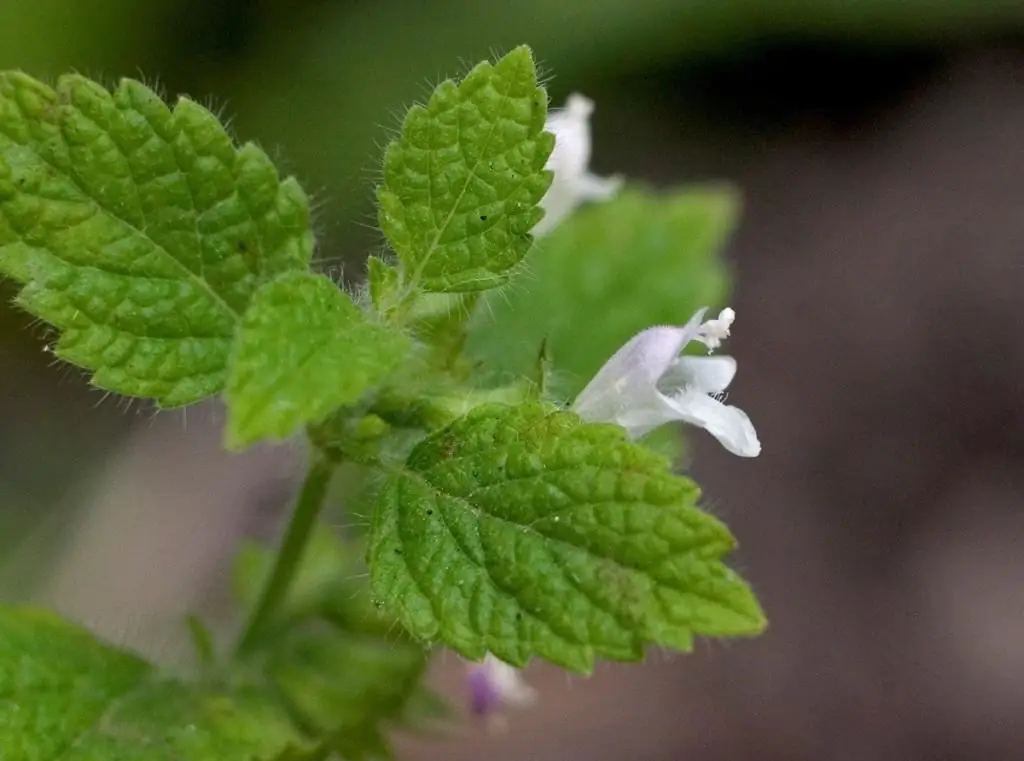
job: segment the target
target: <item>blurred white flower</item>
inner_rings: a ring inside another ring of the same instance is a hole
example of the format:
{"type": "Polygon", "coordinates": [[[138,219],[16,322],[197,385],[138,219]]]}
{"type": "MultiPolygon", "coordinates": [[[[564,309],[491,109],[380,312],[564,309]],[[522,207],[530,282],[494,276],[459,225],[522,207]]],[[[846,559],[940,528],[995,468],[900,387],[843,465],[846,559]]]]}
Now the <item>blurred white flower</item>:
{"type": "Polygon", "coordinates": [[[608,360],[577,398],[573,410],[588,422],[613,422],[625,428],[631,438],[639,438],[664,423],[679,420],[703,428],[716,437],[727,450],[740,456],[753,457],[760,453],[761,446],[751,421],[743,411],[721,402],[722,394],[731,382],[736,372],[736,360],[726,356],[680,356],[684,347],[693,340],[703,343],[711,352],[728,336],[736,313],[731,309],[725,309],[714,319],[703,321],[706,309],[700,309],[686,325],[680,327],[662,326],[649,328],[632,338],[608,360]]]}
{"type": "Polygon", "coordinates": [[[467,663],[467,678],[470,702],[470,709],[473,714],[483,718],[494,718],[500,706],[521,707],[531,704],[535,699],[536,693],[522,678],[519,670],[488,653],[482,661],[467,663]]]}
{"type": "Polygon", "coordinates": [[[536,238],[550,232],[585,201],[599,201],[611,198],[621,186],[622,181],[620,177],[602,178],[590,173],[588,169],[591,152],[590,116],[594,108],[593,101],[579,94],[573,94],[568,97],[564,108],[551,112],[544,128],[555,135],[555,147],[545,167],[554,174],[551,186],[541,202],[546,215],[531,231],[536,238]]]}

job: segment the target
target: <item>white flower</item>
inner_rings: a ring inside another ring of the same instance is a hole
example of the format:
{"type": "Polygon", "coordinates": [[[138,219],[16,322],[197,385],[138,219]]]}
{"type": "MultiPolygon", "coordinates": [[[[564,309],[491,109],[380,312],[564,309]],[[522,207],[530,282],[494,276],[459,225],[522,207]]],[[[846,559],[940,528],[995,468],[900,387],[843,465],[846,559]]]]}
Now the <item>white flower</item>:
{"type": "Polygon", "coordinates": [[[599,201],[611,198],[621,186],[621,177],[602,178],[590,173],[588,167],[591,151],[590,117],[594,108],[593,102],[580,94],[573,94],[568,97],[564,108],[551,112],[545,126],[545,130],[555,135],[555,147],[545,167],[554,173],[552,184],[540,203],[546,215],[533,229],[533,235],[539,237],[550,232],[584,201],[599,201]]]}
{"type": "Polygon", "coordinates": [[[761,448],[756,432],[748,416],[738,408],[726,405],[719,399],[737,372],[735,359],[725,356],[680,356],[684,347],[692,341],[702,342],[709,350],[716,349],[729,334],[736,313],[730,309],[723,310],[716,319],[702,321],[707,309],[701,309],[682,327],[661,326],[649,328],[632,338],[607,361],[575,401],[573,408],[584,420],[591,422],[614,422],[625,428],[631,438],[638,438],[664,423],[678,420],[707,429],[729,452],[746,457],[758,456],[761,448]]]}
{"type": "Polygon", "coordinates": [[[488,653],[482,661],[469,663],[467,667],[467,677],[471,711],[476,715],[487,718],[492,717],[500,706],[522,707],[531,704],[535,699],[536,693],[521,677],[519,670],[488,653]]]}

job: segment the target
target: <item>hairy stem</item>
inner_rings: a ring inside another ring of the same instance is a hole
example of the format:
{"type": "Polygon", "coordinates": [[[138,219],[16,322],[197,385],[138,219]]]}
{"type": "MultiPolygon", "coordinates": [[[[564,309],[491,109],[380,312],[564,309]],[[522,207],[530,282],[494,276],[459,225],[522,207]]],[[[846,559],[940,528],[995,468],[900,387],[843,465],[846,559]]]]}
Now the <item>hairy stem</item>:
{"type": "Polygon", "coordinates": [[[272,569],[265,581],[258,600],[237,643],[236,654],[243,654],[251,649],[284,600],[300,566],[304,551],[323,506],[335,465],[318,451],[314,450],[313,459],[306,474],[282,542],[276,555],[272,569]]]}

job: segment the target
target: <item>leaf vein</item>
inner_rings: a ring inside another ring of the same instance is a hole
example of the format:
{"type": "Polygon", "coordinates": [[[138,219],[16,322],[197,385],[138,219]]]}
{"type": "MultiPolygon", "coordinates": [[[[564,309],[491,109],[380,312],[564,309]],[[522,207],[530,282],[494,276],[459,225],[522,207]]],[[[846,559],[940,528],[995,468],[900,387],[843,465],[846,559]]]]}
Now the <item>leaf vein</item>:
{"type": "MultiPolygon", "coordinates": [[[[454,218],[462,199],[477,176],[477,171],[490,144],[501,120],[500,114],[504,111],[511,98],[510,93],[504,93],[501,103],[498,116],[491,125],[480,152],[480,156],[468,169],[468,175],[460,191],[444,221],[437,231],[432,242],[427,248],[410,281],[410,288],[416,286],[422,277],[428,263],[434,254],[445,231],[454,218]]],[[[456,138],[459,143],[460,153],[464,150],[461,139],[463,130],[461,109],[458,109],[457,129],[456,138]]]]}

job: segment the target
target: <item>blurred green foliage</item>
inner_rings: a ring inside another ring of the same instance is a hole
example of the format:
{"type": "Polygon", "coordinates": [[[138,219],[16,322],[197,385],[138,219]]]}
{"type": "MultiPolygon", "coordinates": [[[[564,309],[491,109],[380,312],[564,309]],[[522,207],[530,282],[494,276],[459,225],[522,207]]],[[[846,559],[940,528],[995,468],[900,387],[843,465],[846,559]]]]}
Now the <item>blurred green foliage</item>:
{"type": "Polygon", "coordinates": [[[722,250],[739,217],[739,201],[734,188],[722,187],[688,187],[674,193],[654,194],[640,187],[628,187],[612,200],[580,210],[531,250],[522,273],[507,290],[488,295],[487,308],[479,311],[468,344],[468,353],[508,382],[529,374],[541,346],[545,345],[557,370],[553,391],[568,400],[574,397],[617,349],[642,330],[657,324],[681,324],[689,318],[689,310],[725,304],[730,276],[720,260],[722,250]]]}
{"type": "Polygon", "coordinates": [[[675,61],[737,48],[772,37],[811,37],[893,44],[962,39],[1006,30],[1024,21],[1024,5],[1017,0],[516,0],[436,0],[427,3],[416,0],[260,0],[7,0],[0,4],[0,68],[21,68],[33,75],[52,78],[72,68],[92,77],[138,76],[224,109],[242,138],[259,140],[321,200],[320,223],[327,253],[350,250],[354,238],[365,240],[354,223],[370,224],[371,185],[378,175],[381,145],[401,109],[453,71],[454,61],[476,61],[524,42],[532,46],[543,66],[556,75],[550,82],[555,101],[582,85],[628,76],[675,61]]]}

